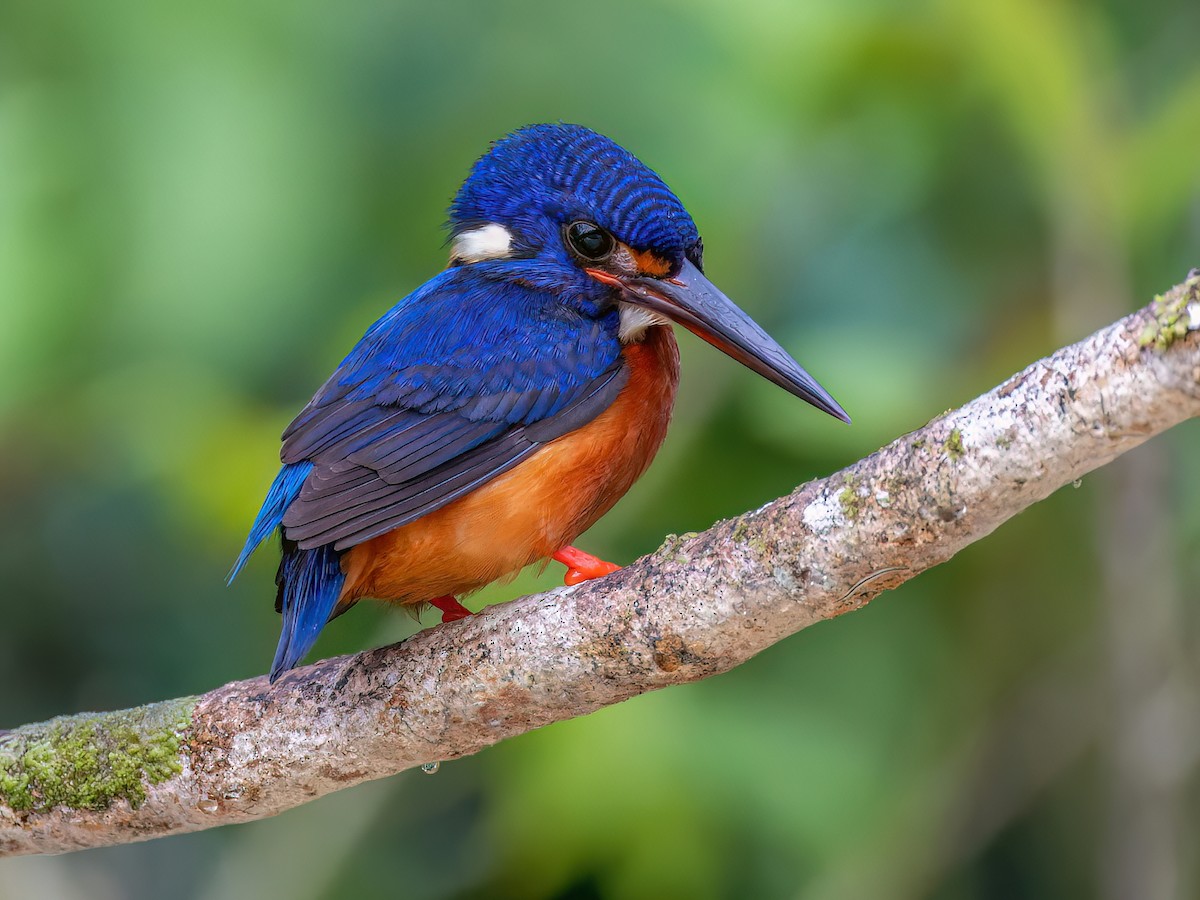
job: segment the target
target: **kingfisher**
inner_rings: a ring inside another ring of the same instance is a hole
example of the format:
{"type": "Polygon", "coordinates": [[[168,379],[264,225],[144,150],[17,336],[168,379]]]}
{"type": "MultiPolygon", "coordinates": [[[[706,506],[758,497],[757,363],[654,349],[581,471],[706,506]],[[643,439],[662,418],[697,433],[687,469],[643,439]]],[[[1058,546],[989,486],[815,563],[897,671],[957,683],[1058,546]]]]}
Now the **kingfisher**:
{"type": "Polygon", "coordinates": [[[643,475],[666,435],[679,377],[679,355],[671,324],[677,323],[760,375],[839,420],[851,421],[840,405],[789,354],[704,276],[702,238],[684,206],[658,175],[611,139],[572,123],[527,125],[497,141],[476,161],[449,208],[449,265],[376,321],[282,434],[281,465],[230,575],[233,580],[257,546],[278,530],[283,548],[275,583],[283,627],[269,675],[272,683],[306,656],[326,623],[365,598],[441,610],[443,623],[471,615],[457,599],[540,560],[564,563],[567,585],[600,577],[619,568],[571,546],[643,475]]]}

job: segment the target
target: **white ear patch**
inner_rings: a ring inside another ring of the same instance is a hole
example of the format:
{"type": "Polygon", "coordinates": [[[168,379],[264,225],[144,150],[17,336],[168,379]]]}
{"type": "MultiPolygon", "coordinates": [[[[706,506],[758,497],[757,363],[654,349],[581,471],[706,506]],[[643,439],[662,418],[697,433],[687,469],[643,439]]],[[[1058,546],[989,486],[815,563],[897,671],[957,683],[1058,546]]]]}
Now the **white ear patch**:
{"type": "Polygon", "coordinates": [[[454,239],[451,250],[451,259],[471,263],[489,259],[503,258],[509,256],[512,240],[510,232],[500,224],[490,223],[461,233],[454,239]]]}
{"type": "Polygon", "coordinates": [[[619,302],[619,341],[624,344],[637,342],[643,339],[645,332],[649,327],[668,324],[668,320],[664,317],[645,308],[625,302],[619,302]]]}

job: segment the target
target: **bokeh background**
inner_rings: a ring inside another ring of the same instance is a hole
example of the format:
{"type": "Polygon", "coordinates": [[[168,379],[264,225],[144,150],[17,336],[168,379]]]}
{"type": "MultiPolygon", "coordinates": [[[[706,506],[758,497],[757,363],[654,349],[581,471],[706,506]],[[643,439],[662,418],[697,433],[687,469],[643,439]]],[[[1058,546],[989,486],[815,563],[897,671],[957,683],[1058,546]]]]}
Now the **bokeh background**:
{"type": "MultiPolygon", "coordinates": [[[[371,320],[444,265],[443,210],[471,162],[493,138],[529,121],[576,120],[609,134],[659,170],[689,206],[705,237],[709,275],[780,338],[856,417],[844,428],[688,338],[677,423],[655,467],[583,545],[620,562],[654,549],[666,533],[699,530],[843,466],[1144,302],[1200,263],[1200,7],[1192,0],[861,0],[442,4],[273,0],[195,4],[2,0],[0,21],[0,726],[194,693],[266,671],[277,635],[268,552],[230,589],[222,580],[275,469],[278,433],[371,320]]],[[[63,857],[0,860],[0,898],[669,897],[861,898],[1194,897],[1200,890],[1200,622],[1200,431],[1193,422],[1031,510],[955,559],[856,613],[802,632],[727,675],[554,726],[460,761],[348,790],[265,822],[63,857]]],[[[316,651],[326,656],[402,638],[415,627],[407,617],[365,604],[327,630],[316,651]]],[[[494,603],[555,581],[555,569],[472,600],[494,603]]]]}

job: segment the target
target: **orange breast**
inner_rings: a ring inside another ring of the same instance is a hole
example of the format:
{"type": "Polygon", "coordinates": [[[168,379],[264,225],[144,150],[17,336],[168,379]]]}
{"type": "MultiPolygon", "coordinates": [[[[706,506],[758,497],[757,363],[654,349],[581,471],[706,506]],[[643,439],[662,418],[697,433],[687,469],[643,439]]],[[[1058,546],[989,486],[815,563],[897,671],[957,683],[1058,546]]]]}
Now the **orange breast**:
{"type": "Polygon", "coordinates": [[[341,557],[347,578],[339,608],[367,596],[403,604],[424,602],[437,596],[466,594],[550,555],[570,543],[608,511],[646,469],[665,437],[679,377],[678,349],[669,325],[648,328],[644,340],[622,349],[630,372],[629,380],[611,406],[585,426],[542,447],[526,461],[473,492],[416,521],[352,548],[341,557]]]}

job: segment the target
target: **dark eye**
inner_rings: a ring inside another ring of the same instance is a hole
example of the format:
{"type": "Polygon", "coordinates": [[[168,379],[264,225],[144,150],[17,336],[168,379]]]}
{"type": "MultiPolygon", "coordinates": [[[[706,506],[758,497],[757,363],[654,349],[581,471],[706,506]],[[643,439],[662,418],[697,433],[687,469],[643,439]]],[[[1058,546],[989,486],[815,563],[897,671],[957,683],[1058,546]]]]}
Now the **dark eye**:
{"type": "Polygon", "coordinates": [[[585,259],[592,261],[599,261],[610,255],[614,247],[614,240],[611,234],[605,230],[589,222],[583,221],[575,221],[568,226],[566,232],[568,242],[573,251],[585,259]]]}

